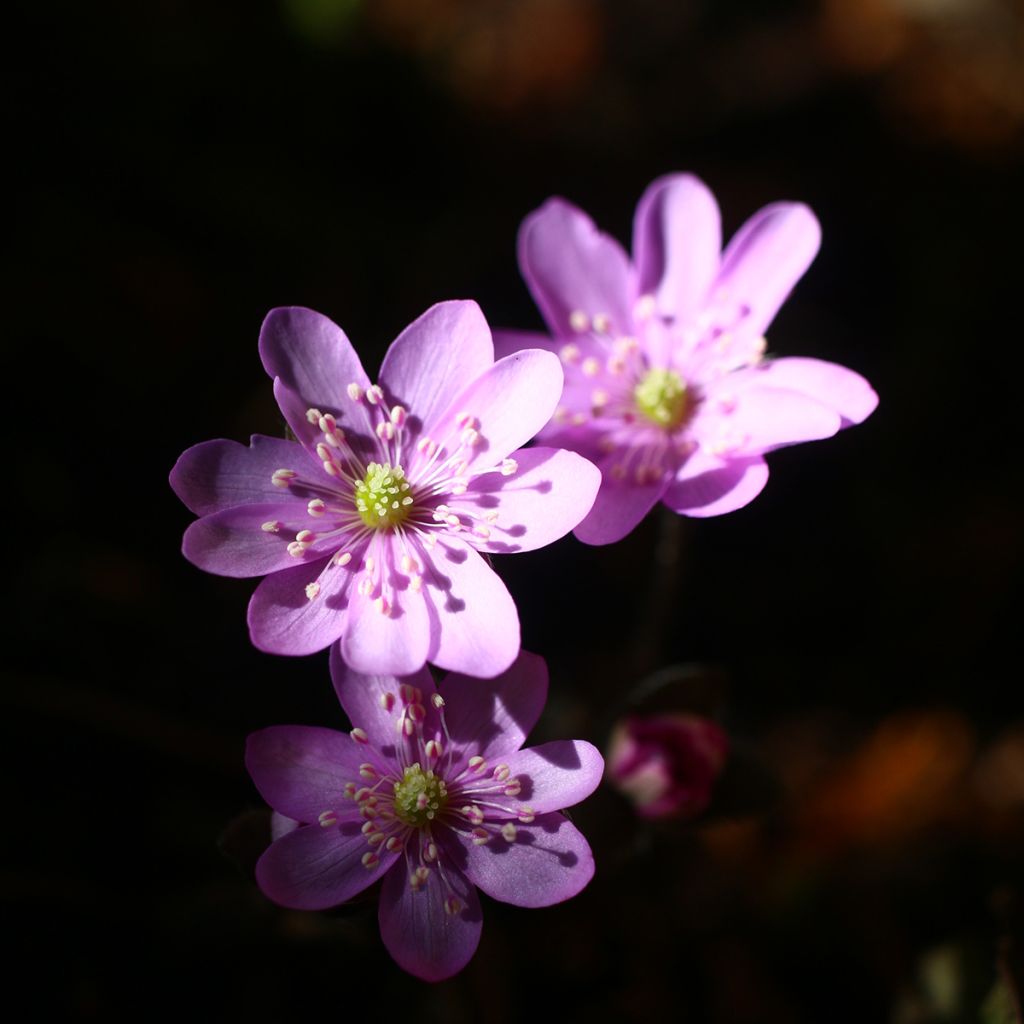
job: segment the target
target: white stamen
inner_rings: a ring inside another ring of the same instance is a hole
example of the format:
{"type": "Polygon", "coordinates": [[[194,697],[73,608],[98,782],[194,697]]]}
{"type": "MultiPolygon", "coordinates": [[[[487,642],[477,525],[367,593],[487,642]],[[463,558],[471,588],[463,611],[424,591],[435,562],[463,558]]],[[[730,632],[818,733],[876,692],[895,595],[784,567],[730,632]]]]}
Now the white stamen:
{"type": "Polygon", "coordinates": [[[446,706],[443,697],[438,693],[436,693],[431,696],[431,701],[434,707],[439,710],[446,706]]]}
{"type": "Polygon", "coordinates": [[[583,374],[588,377],[594,377],[600,372],[600,364],[599,360],[593,357],[589,357],[584,359],[581,365],[581,369],[583,374]]]}
{"type": "Polygon", "coordinates": [[[637,320],[641,321],[649,319],[655,313],[656,307],[656,301],[653,295],[648,294],[640,297],[637,301],[634,307],[634,316],[637,320]]]}
{"type": "Polygon", "coordinates": [[[379,613],[386,617],[390,616],[392,609],[390,602],[383,596],[379,596],[374,602],[374,606],[379,613]]]}
{"type": "Polygon", "coordinates": [[[306,413],[307,421],[312,425],[316,425],[320,422],[321,415],[320,411],[314,408],[309,408],[306,413]]]}
{"type": "Polygon", "coordinates": [[[311,500],[307,505],[307,513],[312,517],[319,517],[323,516],[326,510],[326,503],[321,499],[317,498],[311,500]]]}
{"type": "Polygon", "coordinates": [[[305,592],[307,599],[311,601],[315,599],[319,594],[322,586],[317,582],[314,581],[306,585],[305,592]]]}
{"type": "Polygon", "coordinates": [[[275,533],[279,532],[282,526],[282,522],[274,520],[275,521],[268,521],[261,524],[261,530],[270,533],[275,533]]]}
{"type": "Polygon", "coordinates": [[[563,346],[560,351],[560,357],[562,361],[568,365],[572,365],[580,359],[580,351],[579,346],[573,343],[570,343],[563,346]]]}
{"type": "Polygon", "coordinates": [[[467,411],[463,411],[457,414],[455,422],[458,429],[463,430],[470,427],[475,427],[477,424],[475,417],[467,411]]]}
{"type": "Polygon", "coordinates": [[[610,327],[610,319],[607,313],[596,313],[593,319],[593,327],[594,331],[600,334],[608,334],[610,327]]]}
{"type": "Polygon", "coordinates": [[[481,846],[487,844],[490,839],[490,835],[484,828],[474,828],[471,833],[471,840],[474,846],[481,846]]]}
{"type": "Polygon", "coordinates": [[[363,389],[356,383],[353,382],[348,384],[346,390],[349,397],[352,401],[358,403],[363,399],[364,395],[363,389]]]}
{"type": "Polygon", "coordinates": [[[359,773],[361,777],[369,781],[377,780],[378,776],[377,771],[371,763],[362,763],[359,768],[359,773]]]}
{"type": "Polygon", "coordinates": [[[486,762],[484,758],[478,755],[474,755],[469,759],[468,764],[469,769],[475,773],[479,774],[486,770],[486,762]]]}
{"type": "Polygon", "coordinates": [[[446,913],[451,916],[457,915],[462,908],[462,902],[455,896],[450,896],[446,898],[444,905],[446,913]]]}
{"type": "Polygon", "coordinates": [[[292,480],[298,475],[295,471],[287,469],[277,469],[272,475],[271,480],[273,485],[279,488],[287,488],[292,480]]]}
{"type": "Polygon", "coordinates": [[[436,740],[429,740],[425,745],[425,753],[428,759],[436,759],[440,757],[442,753],[442,747],[436,740]]]}
{"type": "Polygon", "coordinates": [[[345,566],[352,560],[352,556],[350,552],[345,551],[335,554],[333,561],[337,566],[345,566]]]}
{"type": "Polygon", "coordinates": [[[338,820],[335,814],[332,810],[328,810],[321,813],[318,818],[319,823],[321,827],[328,828],[337,824],[338,820]]]}
{"type": "Polygon", "coordinates": [[[492,774],[495,779],[500,782],[504,781],[510,777],[510,769],[508,765],[504,764],[499,764],[494,769],[492,774]]]}
{"type": "Polygon", "coordinates": [[[376,433],[379,438],[383,440],[392,440],[395,435],[395,425],[389,421],[383,421],[376,426],[376,433]]]}
{"type": "Polygon", "coordinates": [[[379,703],[382,709],[387,713],[391,713],[395,705],[396,701],[395,695],[392,692],[388,691],[380,694],[379,703]]]}
{"type": "Polygon", "coordinates": [[[368,736],[366,732],[357,726],[351,730],[350,735],[354,741],[363,744],[368,743],[368,736]]]}
{"type": "Polygon", "coordinates": [[[578,333],[587,331],[590,323],[589,318],[586,313],[581,310],[575,310],[570,313],[569,320],[569,324],[572,330],[578,333]]]}
{"type": "Polygon", "coordinates": [[[507,458],[503,460],[500,469],[501,475],[506,476],[514,475],[518,469],[518,464],[516,460],[511,458],[507,458]]]}
{"type": "Polygon", "coordinates": [[[531,824],[535,819],[535,812],[533,808],[527,805],[520,806],[517,816],[521,824],[531,824]]]}
{"type": "Polygon", "coordinates": [[[515,842],[517,835],[517,830],[515,825],[511,822],[507,822],[501,829],[501,834],[505,841],[509,843],[515,842]]]}
{"type": "Polygon", "coordinates": [[[396,428],[401,428],[407,420],[407,412],[404,407],[397,405],[392,407],[390,415],[391,422],[393,423],[396,428]]]}
{"type": "Polygon", "coordinates": [[[380,859],[378,855],[372,852],[368,852],[360,859],[364,867],[369,870],[377,866],[380,859]]]}
{"type": "Polygon", "coordinates": [[[370,386],[365,393],[366,400],[372,405],[376,406],[383,401],[383,393],[381,388],[376,384],[370,386]]]}

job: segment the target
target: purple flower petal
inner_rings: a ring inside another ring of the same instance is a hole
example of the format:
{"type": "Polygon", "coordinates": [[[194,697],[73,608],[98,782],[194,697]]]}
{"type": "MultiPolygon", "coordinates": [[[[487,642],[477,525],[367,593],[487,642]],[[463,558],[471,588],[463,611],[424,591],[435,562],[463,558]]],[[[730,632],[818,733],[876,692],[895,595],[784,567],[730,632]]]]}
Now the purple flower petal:
{"type": "Polygon", "coordinates": [[[740,304],[750,310],[743,324],[756,335],[763,333],[794,286],[814,259],[820,245],[821,232],[817,219],[808,207],[799,203],[775,203],[762,209],[747,221],[731,240],[722,256],[721,267],[715,286],[716,293],[722,291],[726,302],[740,304]]]}
{"type": "Polygon", "coordinates": [[[765,383],[771,386],[801,393],[836,411],[843,419],[843,426],[862,423],[878,405],[878,396],[867,381],[859,374],[841,365],[810,358],[788,357],[764,363],[757,371],[765,383]]]}
{"type": "Polygon", "coordinates": [[[678,477],[666,491],[663,497],[664,503],[675,512],[692,517],[709,517],[727,513],[743,507],[755,498],[766,484],[769,474],[767,465],[760,456],[733,459],[723,462],[697,452],[689,459],[678,477]]]}
{"type": "Polygon", "coordinates": [[[692,437],[705,448],[720,446],[738,455],[755,455],[785,445],[831,437],[841,428],[841,418],[837,413],[820,402],[796,392],[761,386],[758,379],[747,376],[744,382],[724,380],[710,392],[691,428],[692,437]]]}
{"type": "Polygon", "coordinates": [[[495,360],[490,330],[478,305],[471,301],[450,301],[435,304],[404,330],[389,348],[380,370],[379,380],[390,400],[413,412],[419,423],[410,422],[407,428],[412,440],[421,432],[431,433],[436,420],[450,405],[452,396],[487,371],[495,360]]]}
{"type": "Polygon", "coordinates": [[[721,230],[718,206],[711,192],[699,179],[689,174],[675,174],[658,179],[648,187],[638,205],[634,222],[633,253],[638,279],[637,289],[640,294],[654,294],[659,314],[685,321],[693,319],[701,310],[719,268],[721,230]]]}
{"type": "MultiPolygon", "coordinates": [[[[185,532],[182,551],[188,560],[206,571],[229,577],[248,577],[266,574],[296,566],[296,560],[287,550],[297,531],[307,527],[309,521],[304,502],[278,503],[243,505],[202,517],[191,524],[185,532]],[[276,525],[276,530],[263,528],[276,525]]],[[[321,543],[319,551],[314,544],[303,555],[307,564],[326,555],[321,543]]]]}
{"type": "Polygon", "coordinates": [[[600,545],[612,543],[623,538],[635,528],[662,496],[667,485],[664,480],[646,484],[641,484],[626,480],[616,480],[611,475],[611,466],[620,459],[618,455],[613,454],[602,467],[604,475],[601,486],[590,512],[573,532],[577,539],[587,544],[600,545]]]}
{"type": "Polygon", "coordinates": [[[376,534],[367,549],[368,557],[375,558],[390,581],[388,604],[383,612],[377,592],[361,593],[357,587],[350,592],[347,616],[350,627],[342,633],[340,644],[344,660],[358,672],[397,675],[408,675],[421,669],[427,660],[431,636],[427,607],[422,594],[411,589],[408,577],[400,574],[394,564],[390,538],[376,534]]]}
{"type": "MultiPolygon", "coordinates": [[[[252,642],[259,649],[268,653],[303,656],[326,648],[342,634],[347,622],[348,591],[353,573],[326,560],[282,570],[264,578],[257,587],[249,603],[248,622],[252,642]],[[319,586],[319,592],[311,599],[309,588],[313,585],[319,586]]],[[[359,566],[362,555],[361,551],[353,551],[353,565],[359,566]]]]}
{"type": "Polygon", "coordinates": [[[273,810],[271,816],[270,827],[272,840],[276,840],[300,827],[302,823],[294,819],[273,810]]]}
{"type": "Polygon", "coordinates": [[[388,951],[400,967],[424,981],[435,982],[452,976],[462,969],[473,956],[478,945],[482,926],[482,914],[475,888],[457,871],[447,871],[445,886],[436,877],[417,889],[410,887],[405,864],[399,864],[385,877],[380,896],[379,921],[382,939],[388,951]],[[453,897],[461,904],[455,913],[449,913],[444,903],[453,897]]]}
{"type": "Polygon", "coordinates": [[[331,678],[338,698],[350,722],[366,732],[371,746],[390,756],[394,748],[396,733],[396,709],[399,705],[396,699],[401,685],[407,684],[422,691],[428,718],[435,712],[429,698],[436,690],[429,670],[425,667],[410,675],[400,678],[391,675],[358,673],[345,663],[338,644],[331,647],[329,661],[331,678]]]}
{"type": "Polygon", "coordinates": [[[204,442],[191,447],[180,456],[170,474],[169,480],[173,490],[192,512],[203,516],[236,505],[281,501],[281,491],[270,482],[275,470],[306,459],[301,447],[293,442],[254,434],[248,447],[234,441],[221,439],[204,442]]]}
{"type": "Polygon", "coordinates": [[[492,752],[491,763],[498,757],[509,770],[509,778],[519,780],[521,791],[513,798],[498,796],[489,799],[507,807],[508,817],[518,817],[524,804],[537,814],[544,814],[575,805],[590,796],[600,783],[604,772],[604,761],[598,750],[588,742],[579,740],[567,740],[550,742],[526,749],[507,753],[492,752]]]}
{"type": "Polygon", "coordinates": [[[379,879],[395,861],[396,854],[380,849],[379,863],[371,869],[364,867],[362,859],[368,850],[365,836],[360,832],[360,823],[355,821],[325,829],[317,825],[307,825],[285,835],[271,844],[256,864],[256,879],[263,892],[274,902],[293,909],[318,910],[333,907],[350,899],[379,879]]]}
{"type": "Polygon", "coordinates": [[[450,674],[441,682],[440,691],[446,702],[445,714],[451,737],[467,756],[475,754],[486,757],[508,754],[518,751],[541,714],[547,698],[548,686],[548,669],[542,658],[523,649],[509,669],[492,679],[482,679],[455,673],[450,674]]]}
{"type": "Polygon", "coordinates": [[[568,337],[575,331],[570,319],[574,312],[585,314],[591,320],[600,313],[608,317],[613,334],[632,334],[632,306],[635,295],[629,258],[615,240],[599,231],[587,215],[564,199],[552,198],[525,219],[519,233],[518,246],[520,267],[527,284],[552,332],[559,337],[568,337]]]}
{"type": "Polygon", "coordinates": [[[593,855],[584,837],[562,814],[553,813],[538,817],[532,825],[517,825],[514,841],[509,842],[499,834],[483,845],[463,842],[466,853],[466,874],[470,881],[494,899],[524,907],[541,907],[558,903],[577,895],[588,883],[594,875],[593,855]]]}
{"type": "Polygon", "coordinates": [[[312,310],[300,307],[283,307],[272,310],[265,319],[260,332],[259,349],[265,369],[272,378],[279,377],[286,386],[299,397],[306,408],[315,408],[335,415],[343,426],[368,435],[373,429],[364,406],[346,400],[346,386],[352,382],[365,389],[370,383],[357,355],[344,332],[328,318],[312,310]]]}
{"type": "Polygon", "coordinates": [[[494,473],[476,477],[457,507],[469,506],[481,513],[496,512],[499,518],[489,527],[490,538],[477,544],[479,549],[499,553],[528,551],[548,545],[566,534],[579,523],[584,512],[591,507],[601,482],[601,473],[592,463],[572,452],[553,448],[536,447],[516,452],[517,471],[508,477],[494,473]]]}
{"type": "Polygon", "coordinates": [[[495,361],[524,349],[538,348],[557,354],[563,343],[557,339],[553,339],[549,335],[531,331],[493,330],[493,339],[495,361]]]}
{"type": "Polygon", "coordinates": [[[430,555],[425,574],[432,619],[432,642],[429,660],[440,667],[484,678],[491,678],[506,670],[519,652],[520,632],[518,615],[513,601],[501,580],[476,551],[466,545],[448,543],[441,540],[430,555]]]}
{"type": "MultiPolygon", "coordinates": [[[[324,728],[301,726],[275,726],[253,733],[247,739],[245,759],[246,768],[264,799],[273,809],[301,822],[316,823],[321,813],[332,810],[339,818],[346,807],[343,791],[345,783],[358,775],[359,765],[367,760],[366,748],[347,734],[324,728]]],[[[355,806],[348,801],[349,816],[355,817],[355,806]]]]}
{"type": "Polygon", "coordinates": [[[524,350],[498,361],[460,393],[433,425],[431,437],[440,444],[455,448],[462,432],[461,417],[466,413],[477,420],[479,437],[464,455],[469,473],[491,468],[532,439],[554,413],[563,385],[562,369],[556,355],[540,350],[524,350]]]}

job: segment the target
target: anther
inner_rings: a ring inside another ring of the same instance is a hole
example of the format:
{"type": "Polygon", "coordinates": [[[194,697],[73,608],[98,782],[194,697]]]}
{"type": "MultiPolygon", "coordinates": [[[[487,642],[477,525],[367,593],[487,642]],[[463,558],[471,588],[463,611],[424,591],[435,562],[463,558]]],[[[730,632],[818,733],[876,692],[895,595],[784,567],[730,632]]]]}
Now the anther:
{"type": "Polygon", "coordinates": [[[394,707],[396,700],[395,695],[389,691],[380,694],[379,701],[381,707],[386,713],[391,713],[394,707]]]}
{"type": "Polygon", "coordinates": [[[379,777],[377,771],[371,763],[362,763],[359,768],[359,773],[361,777],[369,781],[375,780],[379,777]]]}
{"type": "Polygon", "coordinates": [[[352,560],[352,556],[350,552],[344,551],[346,552],[340,552],[335,555],[333,560],[336,565],[341,566],[347,565],[352,560]]]}
{"type": "Polygon", "coordinates": [[[380,614],[386,617],[390,616],[392,609],[390,602],[383,596],[379,596],[374,602],[374,606],[380,614]]]}
{"type": "Polygon", "coordinates": [[[320,411],[314,408],[309,408],[306,413],[306,420],[312,425],[317,425],[321,419],[321,415],[320,411]]]}
{"type": "Polygon", "coordinates": [[[318,820],[321,827],[327,828],[332,827],[337,824],[338,820],[333,810],[328,810],[323,812],[318,816],[318,820]]]}
{"type": "Polygon", "coordinates": [[[607,334],[610,328],[610,319],[608,315],[604,313],[596,313],[593,319],[593,327],[594,331],[600,334],[607,334]]]}
{"type": "Polygon", "coordinates": [[[357,591],[359,595],[364,597],[368,596],[374,588],[374,584],[372,578],[368,576],[363,576],[357,585],[357,591]]]}
{"type": "Polygon", "coordinates": [[[462,902],[455,896],[450,896],[445,899],[444,905],[446,913],[451,916],[457,915],[462,908],[462,902]]]}
{"type": "Polygon", "coordinates": [[[656,301],[653,295],[647,294],[640,297],[637,301],[634,307],[634,315],[637,320],[645,320],[650,318],[654,313],[656,309],[656,301]]]}
{"type": "Polygon", "coordinates": [[[517,461],[511,458],[507,458],[503,460],[500,469],[501,475],[506,476],[514,475],[518,469],[518,465],[517,461]]]}
{"type": "Polygon", "coordinates": [[[287,469],[278,469],[272,474],[271,481],[273,485],[279,488],[287,488],[292,480],[298,475],[295,471],[287,469]]]}
{"type": "Polygon", "coordinates": [[[356,383],[353,382],[348,384],[346,389],[348,396],[352,401],[357,403],[361,401],[364,395],[363,389],[356,383]]]}
{"type": "Polygon", "coordinates": [[[357,792],[358,791],[356,785],[352,782],[347,782],[343,788],[343,792],[346,797],[350,799],[354,799],[357,792]]]}
{"type": "Polygon", "coordinates": [[[563,346],[560,351],[560,357],[562,361],[568,365],[571,365],[580,359],[580,350],[578,345],[570,343],[563,346]]]}
{"type": "Polygon", "coordinates": [[[418,570],[418,565],[414,559],[407,554],[402,556],[400,563],[401,568],[404,573],[409,574],[418,570]]]}
{"type": "Polygon", "coordinates": [[[383,393],[381,388],[377,385],[372,385],[366,390],[365,394],[366,400],[372,405],[377,405],[383,401],[383,393]]]}
{"type": "Polygon", "coordinates": [[[523,824],[531,824],[535,819],[535,812],[533,808],[527,805],[520,806],[517,816],[519,822],[523,824]]]}
{"type": "Polygon", "coordinates": [[[328,435],[333,433],[337,427],[336,419],[330,414],[326,414],[319,417],[316,424],[323,433],[328,435]]]}
{"type": "Polygon", "coordinates": [[[512,779],[504,789],[504,794],[510,797],[514,797],[519,795],[522,789],[522,785],[519,779],[512,779]]]}
{"type": "Polygon", "coordinates": [[[581,365],[581,370],[584,375],[588,377],[595,377],[600,371],[600,361],[593,357],[589,357],[584,359],[581,365]]]}
{"type": "Polygon", "coordinates": [[[486,770],[486,762],[484,758],[478,755],[475,755],[469,758],[468,765],[469,769],[478,774],[479,774],[486,770]]]}
{"type": "Polygon", "coordinates": [[[379,863],[380,858],[377,854],[371,851],[364,854],[361,860],[364,867],[369,870],[377,866],[379,863]]]}
{"type": "Polygon", "coordinates": [[[385,842],[386,836],[381,832],[377,831],[370,835],[367,839],[368,844],[372,846],[378,846],[385,842]]]}
{"type": "Polygon", "coordinates": [[[413,703],[416,699],[416,688],[406,682],[399,685],[399,694],[404,703],[408,704],[413,703]]]}
{"type": "Polygon", "coordinates": [[[429,862],[433,862],[437,860],[438,856],[438,848],[432,841],[424,847],[423,854],[424,859],[429,862]]]}
{"type": "Polygon", "coordinates": [[[308,529],[303,529],[297,533],[295,538],[296,542],[307,546],[313,543],[316,539],[316,534],[308,529]]]}
{"type": "Polygon", "coordinates": [[[508,822],[501,827],[501,834],[507,843],[511,843],[515,842],[517,834],[516,826],[512,822],[508,822]]]}
{"type": "Polygon", "coordinates": [[[403,844],[399,838],[395,836],[390,836],[385,843],[385,847],[389,852],[394,852],[402,848],[403,844]]]}
{"type": "Polygon", "coordinates": [[[261,530],[270,533],[275,533],[279,532],[282,526],[282,522],[274,520],[275,521],[268,521],[261,524],[261,530]]]}
{"type": "Polygon", "coordinates": [[[474,846],[479,846],[487,844],[490,840],[490,834],[484,828],[474,828],[471,833],[471,840],[474,846]]]}
{"type": "Polygon", "coordinates": [[[379,827],[372,821],[366,821],[361,829],[362,834],[368,836],[379,831],[379,827]]]}
{"type": "Polygon", "coordinates": [[[367,744],[369,740],[367,733],[357,726],[350,731],[350,736],[357,742],[363,744],[367,744]]]}
{"type": "Polygon", "coordinates": [[[494,768],[492,775],[497,781],[502,782],[509,778],[510,772],[509,766],[504,764],[500,764],[494,768]]]}
{"type": "Polygon", "coordinates": [[[426,715],[426,710],[422,704],[418,703],[413,703],[408,708],[407,713],[410,719],[417,723],[424,722],[426,715]]]}
{"type": "Polygon", "coordinates": [[[390,415],[391,422],[398,428],[402,427],[406,421],[408,414],[404,407],[397,405],[392,407],[390,415]]]}
{"type": "Polygon", "coordinates": [[[311,500],[307,505],[307,513],[312,517],[319,517],[323,516],[326,510],[326,503],[321,499],[317,498],[311,500]]]}
{"type": "Polygon", "coordinates": [[[474,805],[466,805],[461,810],[471,824],[476,825],[482,825],[484,819],[484,815],[481,809],[474,805]]]}
{"type": "Polygon", "coordinates": [[[437,444],[428,437],[424,436],[417,443],[417,451],[421,454],[431,458],[437,450],[437,444]]]}
{"type": "Polygon", "coordinates": [[[432,760],[439,758],[442,754],[442,746],[435,740],[429,740],[425,745],[425,752],[427,757],[432,760]]]}
{"type": "Polygon", "coordinates": [[[395,435],[395,427],[393,423],[389,421],[383,421],[376,426],[376,435],[382,440],[392,440],[395,435]]]}
{"type": "Polygon", "coordinates": [[[468,447],[474,447],[479,443],[480,435],[478,431],[472,427],[467,427],[462,432],[460,436],[460,440],[462,444],[468,447]]]}
{"type": "Polygon", "coordinates": [[[458,429],[463,430],[470,427],[475,427],[477,424],[475,417],[467,411],[463,411],[457,414],[455,422],[458,429]]]}
{"type": "Polygon", "coordinates": [[[431,697],[431,701],[434,707],[439,710],[446,706],[443,697],[438,693],[434,693],[431,697]]]}
{"type": "Polygon", "coordinates": [[[570,313],[569,320],[569,324],[572,330],[578,333],[587,332],[589,325],[589,318],[586,313],[581,310],[575,310],[570,313]]]}
{"type": "Polygon", "coordinates": [[[311,601],[315,599],[319,594],[321,590],[321,585],[315,581],[306,585],[305,592],[307,599],[311,601]]]}

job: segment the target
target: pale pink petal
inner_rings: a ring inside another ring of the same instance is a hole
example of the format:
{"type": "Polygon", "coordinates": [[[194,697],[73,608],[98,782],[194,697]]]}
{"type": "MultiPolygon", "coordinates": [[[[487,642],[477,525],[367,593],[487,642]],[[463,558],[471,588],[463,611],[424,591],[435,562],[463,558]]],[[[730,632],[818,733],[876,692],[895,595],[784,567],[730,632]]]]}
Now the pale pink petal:
{"type": "Polygon", "coordinates": [[[293,909],[314,910],[328,909],[348,900],[379,879],[395,861],[396,855],[381,848],[377,851],[379,863],[370,870],[365,867],[361,859],[371,850],[360,830],[360,822],[355,821],[325,829],[316,824],[301,827],[274,841],[256,864],[256,878],[261,890],[274,902],[293,909]]]}
{"type": "Polygon", "coordinates": [[[379,381],[391,403],[403,406],[411,416],[404,430],[412,440],[421,432],[432,433],[435,420],[446,410],[453,396],[470,384],[494,363],[494,353],[490,330],[478,305],[471,301],[450,301],[435,304],[404,330],[389,348],[381,367],[379,381]]]}
{"type": "Polygon", "coordinates": [[[356,806],[345,798],[343,790],[347,782],[359,779],[359,765],[367,761],[366,749],[349,735],[325,728],[298,726],[274,726],[251,734],[246,742],[245,764],[260,794],[272,808],[300,822],[316,824],[322,812],[333,811],[339,818],[348,811],[348,816],[356,817],[356,806]]]}
{"type": "Polygon", "coordinates": [[[400,678],[386,674],[361,674],[345,664],[337,644],[330,649],[330,672],[337,696],[352,725],[364,729],[371,745],[388,757],[393,754],[397,732],[396,724],[404,704],[400,696],[400,688],[404,684],[420,689],[423,695],[424,705],[429,719],[434,710],[429,698],[436,690],[429,671],[425,666],[415,673],[400,678]]]}
{"type": "Polygon", "coordinates": [[[675,174],[658,179],[648,187],[638,205],[634,221],[633,253],[638,279],[637,289],[640,294],[654,294],[659,314],[681,320],[691,320],[699,313],[718,272],[721,243],[721,230],[718,206],[710,190],[695,175],[675,174]]]}
{"type": "Polygon", "coordinates": [[[476,551],[466,545],[443,540],[435,547],[425,568],[425,591],[430,607],[432,638],[429,660],[440,667],[483,678],[491,678],[506,670],[518,655],[520,644],[519,620],[514,602],[499,577],[476,551]]]}
{"type": "Polygon", "coordinates": [[[601,482],[601,472],[589,461],[572,452],[551,448],[535,447],[515,452],[516,471],[507,476],[494,472],[475,477],[465,495],[450,503],[454,513],[467,510],[477,516],[498,515],[493,523],[482,524],[480,528],[489,532],[487,537],[466,537],[480,550],[499,553],[527,551],[548,545],[566,534],[581,521],[591,507],[601,482]]]}
{"type": "Polygon", "coordinates": [[[731,459],[724,461],[697,452],[691,457],[663,496],[664,503],[675,512],[692,517],[709,517],[724,514],[745,506],[760,493],[768,479],[768,467],[761,456],[731,459]]]}
{"type": "Polygon", "coordinates": [[[495,754],[509,754],[518,750],[539,718],[547,698],[548,686],[548,671],[544,659],[522,649],[511,667],[493,679],[482,679],[453,672],[441,681],[440,691],[446,702],[445,716],[452,739],[467,757],[473,755],[489,757],[495,754]]]}
{"type": "MultiPolygon", "coordinates": [[[[346,624],[349,587],[352,575],[348,570],[324,560],[310,565],[301,564],[266,577],[257,587],[250,601],[247,616],[251,640],[257,648],[268,653],[298,655],[314,653],[327,647],[341,635],[346,624]],[[313,583],[321,588],[311,600],[307,589],[313,583]]],[[[358,566],[362,553],[354,550],[352,564],[358,566]]]]}
{"type": "Polygon", "coordinates": [[[756,455],[781,446],[833,436],[841,427],[841,416],[820,402],[799,393],[761,385],[759,378],[748,384],[749,376],[744,382],[726,379],[709,391],[690,427],[690,434],[700,445],[714,454],[720,450],[732,455],[756,455]]]}
{"type": "Polygon", "coordinates": [[[563,387],[563,375],[559,359],[549,352],[534,349],[519,352],[500,360],[454,398],[448,408],[433,424],[431,438],[466,462],[468,473],[492,467],[529,441],[550,419],[557,405],[563,387]],[[467,417],[472,417],[475,435],[467,435],[467,417]]]}
{"type": "Polygon", "coordinates": [[[638,484],[629,478],[618,480],[611,475],[612,466],[621,460],[621,455],[614,453],[602,465],[603,475],[601,486],[591,510],[573,532],[581,542],[593,545],[602,545],[616,542],[630,533],[643,519],[664,493],[666,483],[663,479],[653,483],[638,484]]]}
{"type": "Polygon", "coordinates": [[[376,574],[386,580],[387,586],[382,594],[379,585],[365,595],[354,585],[349,592],[348,624],[340,640],[341,656],[356,672],[406,675],[419,671],[426,661],[430,645],[431,633],[426,603],[422,593],[413,590],[410,585],[411,580],[395,566],[391,538],[376,533],[370,543],[366,554],[377,562],[376,574]]]}
{"type": "Polygon", "coordinates": [[[868,382],[859,374],[841,365],[810,358],[787,357],[766,362],[757,370],[764,382],[771,386],[801,393],[836,411],[843,418],[843,426],[861,423],[873,412],[878,403],[878,397],[868,382]]]}
{"type": "Polygon", "coordinates": [[[448,978],[460,971],[471,959],[478,945],[482,926],[482,914],[475,888],[457,871],[448,869],[444,884],[437,873],[415,891],[409,884],[409,865],[400,862],[385,878],[380,894],[379,921],[382,940],[389,953],[401,968],[425,981],[434,982],[448,978]],[[458,905],[453,904],[454,914],[444,906],[449,899],[457,899],[458,905]]]}
{"type": "Polygon", "coordinates": [[[557,355],[564,344],[564,340],[552,338],[548,335],[539,332],[496,329],[492,331],[495,359],[500,359],[524,349],[538,348],[552,352],[557,355]]]}
{"type": "Polygon", "coordinates": [[[535,300],[553,333],[562,338],[575,333],[569,319],[574,312],[585,314],[591,321],[598,313],[609,317],[611,333],[632,334],[632,306],[635,295],[629,259],[617,241],[599,231],[587,215],[564,199],[552,198],[525,219],[519,233],[518,245],[520,269],[535,300]]]}
{"type": "Polygon", "coordinates": [[[301,307],[282,307],[270,311],[261,328],[259,350],[264,367],[271,377],[280,377],[285,386],[297,395],[307,409],[312,408],[335,415],[344,428],[366,435],[371,434],[372,426],[364,405],[350,400],[346,392],[347,385],[353,382],[365,390],[370,383],[356,353],[344,332],[328,318],[312,310],[301,307]]]}
{"type": "Polygon", "coordinates": [[[235,441],[221,439],[204,442],[191,447],[180,456],[170,474],[170,486],[190,510],[200,516],[242,504],[275,502],[281,500],[281,490],[271,483],[273,472],[281,468],[308,469],[309,461],[301,446],[294,442],[253,434],[249,448],[235,441]]]}
{"type": "Polygon", "coordinates": [[[526,806],[535,814],[544,814],[575,805],[590,796],[601,782],[605,764],[600,753],[588,741],[566,740],[546,743],[532,748],[505,753],[494,750],[488,758],[488,772],[508,768],[507,782],[518,782],[519,792],[510,796],[503,793],[488,796],[487,800],[505,807],[504,816],[511,818],[520,816],[526,806]]]}
{"type": "Polygon", "coordinates": [[[748,220],[733,237],[724,252],[714,290],[716,295],[724,304],[748,310],[743,325],[756,335],[763,333],[794,286],[812,262],[819,248],[821,235],[819,223],[811,210],[803,204],[780,202],[765,207],[748,220]]]}
{"type": "Polygon", "coordinates": [[[532,825],[517,825],[515,839],[509,843],[499,832],[485,845],[463,842],[467,860],[465,871],[470,881],[492,898],[522,907],[540,907],[559,903],[576,895],[589,883],[594,873],[593,855],[585,838],[562,814],[552,813],[538,817],[532,825]]]}
{"type": "Polygon", "coordinates": [[[337,537],[312,544],[297,558],[289,554],[288,547],[299,531],[306,529],[311,525],[304,501],[298,500],[288,503],[242,505],[202,517],[191,524],[185,532],[182,549],[186,558],[195,565],[209,572],[230,577],[247,577],[263,575],[321,559],[339,546],[337,537]],[[262,528],[276,526],[276,530],[262,528]]]}

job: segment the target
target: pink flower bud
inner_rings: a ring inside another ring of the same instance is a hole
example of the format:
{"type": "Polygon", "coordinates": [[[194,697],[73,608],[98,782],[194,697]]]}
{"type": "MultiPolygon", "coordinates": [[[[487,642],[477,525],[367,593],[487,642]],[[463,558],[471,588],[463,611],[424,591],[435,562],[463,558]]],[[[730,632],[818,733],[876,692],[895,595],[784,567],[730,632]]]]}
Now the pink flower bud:
{"type": "Polygon", "coordinates": [[[632,716],[620,722],[613,731],[608,752],[606,777],[610,783],[634,803],[638,815],[651,819],[675,817],[692,818],[701,813],[710,802],[712,786],[723,766],[728,749],[728,737],[713,721],[694,716],[670,714],[666,715],[632,716]]]}

